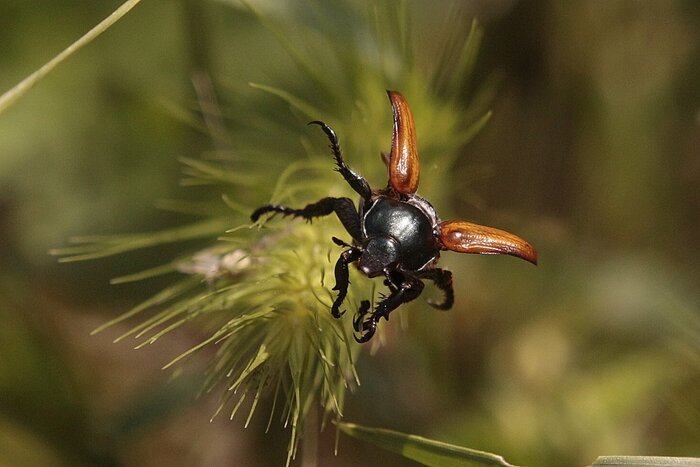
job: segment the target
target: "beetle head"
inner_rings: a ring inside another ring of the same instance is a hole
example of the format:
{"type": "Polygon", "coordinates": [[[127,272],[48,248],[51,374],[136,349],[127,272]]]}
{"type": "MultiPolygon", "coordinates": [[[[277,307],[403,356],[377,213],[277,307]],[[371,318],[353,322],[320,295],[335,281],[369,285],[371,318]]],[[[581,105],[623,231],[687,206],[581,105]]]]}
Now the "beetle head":
{"type": "Polygon", "coordinates": [[[363,253],[359,261],[358,267],[364,274],[371,278],[384,274],[385,269],[398,261],[399,247],[398,242],[390,237],[386,236],[379,236],[370,238],[364,247],[363,253]]]}

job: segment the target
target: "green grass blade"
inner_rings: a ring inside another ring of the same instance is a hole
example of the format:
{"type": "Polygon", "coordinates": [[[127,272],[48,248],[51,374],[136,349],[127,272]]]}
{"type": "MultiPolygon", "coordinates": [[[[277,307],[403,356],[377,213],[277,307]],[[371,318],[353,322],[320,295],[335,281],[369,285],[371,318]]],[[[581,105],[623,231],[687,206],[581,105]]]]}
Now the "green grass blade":
{"type": "Polygon", "coordinates": [[[451,74],[448,85],[449,87],[448,92],[453,96],[457,95],[460,89],[466,88],[466,81],[471,79],[479,51],[483,36],[483,31],[476,18],[472,22],[471,28],[468,36],[464,44],[454,70],[451,74]]]}
{"type": "Polygon", "coordinates": [[[48,74],[58,65],[73,54],[96,38],[110,27],[125,15],[141,1],[139,0],[127,0],[110,15],[80,38],[50,60],[45,64],[5,93],[0,96],[0,114],[48,74]]]}
{"type": "Polygon", "coordinates": [[[299,98],[288,92],[276,87],[252,82],[248,84],[254,88],[267,92],[284,100],[287,104],[303,113],[308,119],[314,119],[323,118],[324,112],[300,98],[299,98]]]}
{"type": "Polygon", "coordinates": [[[339,427],[342,432],[355,438],[372,443],[379,447],[428,466],[443,467],[468,467],[491,466],[513,467],[500,456],[485,452],[471,449],[421,437],[385,429],[366,427],[350,423],[340,423],[339,427]]]}
{"type": "Polygon", "coordinates": [[[470,125],[464,130],[458,133],[456,137],[460,145],[465,144],[475,137],[484,127],[488,122],[492,115],[492,111],[488,111],[474,122],[470,125]]]}
{"type": "Polygon", "coordinates": [[[597,458],[591,467],[602,466],[615,467],[619,466],[630,467],[672,467],[696,467],[700,466],[700,458],[680,457],[635,456],[602,456],[597,458]]]}
{"type": "Polygon", "coordinates": [[[177,270],[174,263],[165,264],[138,272],[114,278],[109,283],[113,285],[135,282],[156,277],[174,272],[177,270]]]}
{"type": "Polygon", "coordinates": [[[296,45],[299,42],[288,36],[281,26],[247,2],[243,3],[256,17],[260,23],[274,35],[296,65],[312,82],[316,83],[317,87],[321,90],[329,97],[334,95],[331,85],[312,59],[305,54],[305,49],[296,45]]]}
{"type": "Polygon", "coordinates": [[[156,246],[218,235],[226,232],[230,221],[222,218],[213,218],[161,231],[139,234],[132,234],[101,236],[91,236],[75,237],[70,240],[77,246],[52,249],[49,254],[61,257],[58,262],[72,262],[103,258],[127,252],[156,246]]]}

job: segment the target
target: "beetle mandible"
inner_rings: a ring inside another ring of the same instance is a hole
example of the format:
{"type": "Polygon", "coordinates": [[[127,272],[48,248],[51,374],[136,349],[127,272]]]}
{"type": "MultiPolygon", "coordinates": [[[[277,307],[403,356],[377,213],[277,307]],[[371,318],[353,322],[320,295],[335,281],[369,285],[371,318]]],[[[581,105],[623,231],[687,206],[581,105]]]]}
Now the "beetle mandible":
{"type": "Polygon", "coordinates": [[[445,295],[441,302],[427,301],[433,307],[443,310],[451,309],[454,301],[451,271],[436,267],[442,249],[463,253],[513,255],[537,265],[537,252],[529,243],[517,236],[505,231],[460,220],[441,221],[432,205],[416,194],[420,172],[413,115],[404,97],[398,91],[387,91],[393,113],[393,129],[390,155],[384,159],[390,173],[387,188],[372,190],[365,179],[346,164],[342,156],[337,135],[331,127],[319,120],[308,123],[320,126],[329,139],[337,170],[360,197],[358,210],[352,200],[346,197],[326,197],[301,209],[269,204],[256,209],[250,217],[255,222],[265,213],[289,215],[310,220],[335,213],[352,239],[350,244],[333,236],[333,243],[345,248],[335,264],[335,275],[337,296],[331,307],[332,316],[339,319],[344,312],[339,309],[347,294],[349,283],[348,265],[355,262],[360,271],[370,278],[382,276],[389,291],[371,311],[370,300],[363,300],[353,320],[357,342],[368,342],[375,334],[378,322],[383,317],[388,320],[390,313],[402,304],[417,299],[424,287],[423,280],[431,280],[445,295]]]}

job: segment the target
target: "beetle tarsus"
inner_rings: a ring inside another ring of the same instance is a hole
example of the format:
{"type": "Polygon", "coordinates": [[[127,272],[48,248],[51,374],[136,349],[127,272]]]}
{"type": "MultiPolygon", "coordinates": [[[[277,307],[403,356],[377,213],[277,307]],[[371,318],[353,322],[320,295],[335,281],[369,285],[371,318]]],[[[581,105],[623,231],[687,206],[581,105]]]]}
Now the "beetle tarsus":
{"type": "Polygon", "coordinates": [[[353,320],[353,327],[356,333],[360,333],[353,336],[358,343],[363,343],[368,341],[375,335],[377,323],[378,320],[373,313],[371,315],[369,312],[371,304],[368,300],[363,300],[357,313],[353,320]],[[365,316],[369,316],[369,319],[365,320],[365,316]]]}
{"type": "Polygon", "coordinates": [[[369,341],[375,333],[378,322],[383,316],[388,322],[390,313],[404,303],[409,302],[419,297],[425,285],[418,279],[406,277],[398,287],[395,286],[390,278],[386,278],[395,287],[390,287],[391,293],[383,298],[374,310],[370,313],[361,307],[353,322],[353,326],[355,330],[359,335],[354,336],[357,342],[361,343],[369,341]]]}
{"type": "Polygon", "coordinates": [[[257,222],[261,216],[268,212],[281,213],[287,215],[291,209],[283,206],[275,205],[265,205],[258,208],[252,213],[250,217],[253,222],[257,222]]]}
{"type": "Polygon", "coordinates": [[[362,231],[359,215],[352,200],[344,197],[340,198],[329,197],[319,200],[318,202],[309,204],[301,209],[297,209],[279,205],[269,205],[263,206],[255,210],[251,216],[251,221],[256,222],[263,214],[270,213],[280,213],[285,216],[290,215],[294,217],[301,217],[310,222],[313,218],[325,216],[335,212],[340,221],[353,238],[359,241],[362,239],[362,231]]]}
{"type": "Polygon", "coordinates": [[[337,166],[337,170],[351,187],[355,191],[362,197],[366,203],[371,197],[371,189],[368,182],[361,176],[350,168],[345,162],[342,156],[337,136],[334,130],[324,122],[320,121],[310,121],[309,125],[313,124],[320,126],[329,139],[331,149],[337,166]]]}
{"type": "Polygon", "coordinates": [[[353,245],[351,245],[341,239],[338,238],[334,236],[330,238],[332,239],[332,241],[337,245],[342,247],[353,248],[353,245]]]}
{"type": "Polygon", "coordinates": [[[376,332],[377,325],[377,321],[373,316],[372,318],[362,323],[362,328],[356,330],[359,334],[354,335],[355,340],[359,343],[364,343],[368,341],[373,337],[376,332]]]}
{"type": "Polygon", "coordinates": [[[336,283],[332,290],[338,291],[338,295],[335,300],[331,308],[331,313],[334,318],[339,319],[346,311],[340,311],[340,306],[346,297],[349,284],[350,284],[349,277],[348,265],[353,262],[358,260],[362,254],[362,252],[359,248],[351,247],[351,249],[343,251],[336,262],[335,269],[335,275],[336,283]]]}
{"type": "Polygon", "coordinates": [[[436,268],[424,272],[421,276],[422,279],[432,280],[437,287],[444,292],[444,297],[442,302],[437,302],[431,299],[427,300],[428,304],[437,309],[444,310],[449,310],[452,306],[454,302],[454,292],[452,282],[452,273],[448,270],[436,268]]]}

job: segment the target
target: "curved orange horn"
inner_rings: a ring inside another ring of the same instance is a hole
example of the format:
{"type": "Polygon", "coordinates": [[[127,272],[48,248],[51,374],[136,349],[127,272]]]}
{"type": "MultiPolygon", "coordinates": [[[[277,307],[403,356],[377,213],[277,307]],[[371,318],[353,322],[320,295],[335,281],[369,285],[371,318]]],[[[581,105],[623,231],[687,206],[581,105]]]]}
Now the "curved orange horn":
{"type": "Polygon", "coordinates": [[[392,188],[402,194],[414,194],[418,187],[420,170],[416,139],[415,126],[413,116],[406,100],[398,91],[386,91],[392,106],[393,116],[393,128],[391,150],[389,158],[389,182],[392,188]]]}
{"type": "Polygon", "coordinates": [[[518,257],[536,265],[538,260],[537,252],[530,244],[518,236],[502,230],[458,220],[442,221],[439,225],[439,236],[443,249],[464,253],[485,254],[503,254],[518,257]]]}

